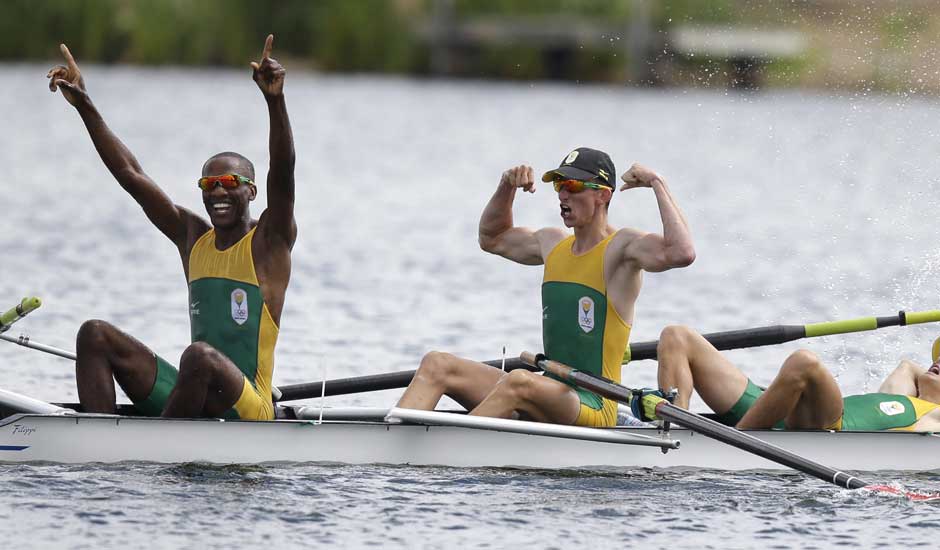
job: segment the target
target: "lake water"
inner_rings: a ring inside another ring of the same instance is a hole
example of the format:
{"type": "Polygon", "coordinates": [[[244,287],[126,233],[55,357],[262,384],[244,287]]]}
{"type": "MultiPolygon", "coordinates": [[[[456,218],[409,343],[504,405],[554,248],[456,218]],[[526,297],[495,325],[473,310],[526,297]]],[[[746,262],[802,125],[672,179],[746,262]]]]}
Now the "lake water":
{"type": "MultiPolygon", "coordinates": [[[[275,383],[284,384],[409,369],[431,348],[486,360],[540,348],[539,268],[519,266],[480,251],[475,241],[479,215],[504,169],[523,162],[545,171],[576,146],[608,150],[621,173],[637,160],[663,173],[691,225],[699,258],[690,268],[648,276],[638,306],[632,341],[654,340],[664,325],[683,322],[706,332],[771,324],[812,322],[937,308],[940,245],[937,241],[940,103],[919,96],[784,92],[760,94],[527,83],[509,84],[327,76],[292,71],[285,88],[297,146],[297,218],[300,231],[277,354],[275,383]]],[[[235,547],[252,545],[433,548],[474,547],[565,547],[612,542],[625,547],[935,547],[936,507],[837,489],[797,474],[661,471],[575,472],[292,464],[249,468],[134,464],[114,466],[0,465],[0,524],[5,526],[5,546],[91,548],[235,547]]],[[[45,65],[5,65],[0,73],[1,153],[0,300],[4,309],[26,295],[40,295],[46,304],[16,327],[39,342],[73,350],[75,331],[85,318],[109,319],[169,359],[177,359],[189,340],[186,288],[177,253],[103,168],[73,108],[45,89],[45,65]]],[[[100,110],[154,179],[182,206],[203,211],[195,181],[204,159],[220,150],[236,150],[255,160],[261,180],[267,161],[267,119],[264,103],[246,71],[85,67],[87,85],[100,110]]],[[[938,327],[918,325],[728,353],[758,383],[768,383],[789,351],[808,346],[832,368],[846,394],[872,391],[902,357],[925,363],[938,327]]],[[[0,386],[51,401],[77,399],[70,362],[3,344],[0,386]]],[[[641,189],[617,194],[610,207],[613,225],[660,231],[653,193],[641,189]]],[[[516,223],[535,227],[560,224],[555,194],[545,186],[516,201],[516,223]]],[[[912,488],[940,491],[940,471],[866,476],[912,488]]],[[[332,405],[390,406],[401,392],[396,390],[329,399],[332,405]]],[[[639,362],[624,368],[625,384],[653,385],[656,363],[639,362]]]]}

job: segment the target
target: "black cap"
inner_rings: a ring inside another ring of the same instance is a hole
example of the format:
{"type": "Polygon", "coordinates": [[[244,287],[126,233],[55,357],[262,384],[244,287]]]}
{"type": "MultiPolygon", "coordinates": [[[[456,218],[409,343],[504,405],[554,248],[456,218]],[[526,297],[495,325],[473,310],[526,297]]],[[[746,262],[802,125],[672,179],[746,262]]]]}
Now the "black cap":
{"type": "Polygon", "coordinates": [[[616,171],[613,163],[608,154],[601,151],[585,147],[581,147],[574,150],[567,155],[558,168],[547,172],[542,177],[542,182],[549,182],[558,179],[574,179],[584,181],[593,181],[607,186],[612,189],[616,186],[610,181],[616,171]]]}

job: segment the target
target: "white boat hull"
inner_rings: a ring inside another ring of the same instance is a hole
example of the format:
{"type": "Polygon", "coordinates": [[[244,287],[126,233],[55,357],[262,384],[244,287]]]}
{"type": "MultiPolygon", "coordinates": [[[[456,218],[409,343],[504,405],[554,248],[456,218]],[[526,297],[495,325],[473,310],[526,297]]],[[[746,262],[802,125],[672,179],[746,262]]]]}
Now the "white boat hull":
{"type": "MultiPolygon", "coordinates": [[[[225,464],[250,464],[276,462],[376,463],[472,467],[583,468],[614,467],[680,467],[731,470],[754,469],[785,469],[782,466],[683,429],[673,429],[667,437],[681,441],[681,447],[664,453],[657,447],[598,442],[459,427],[385,423],[373,421],[325,420],[321,423],[299,420],[281,420],[268,422],[162,419],[89,415],[22,414],[0,420],[0,462],[110,463],[128,461],[168,463],[201,462],[225,464]]],[[[921,471],[940,469],[940,436],[933,434],[893,432],[836,432],[750,431],[752,435],[823,464],[845,470],[862,471],[890,470],[921,471]]],[[[612,428],[617,431],[665,438],[655,428],[612,428]]]]}

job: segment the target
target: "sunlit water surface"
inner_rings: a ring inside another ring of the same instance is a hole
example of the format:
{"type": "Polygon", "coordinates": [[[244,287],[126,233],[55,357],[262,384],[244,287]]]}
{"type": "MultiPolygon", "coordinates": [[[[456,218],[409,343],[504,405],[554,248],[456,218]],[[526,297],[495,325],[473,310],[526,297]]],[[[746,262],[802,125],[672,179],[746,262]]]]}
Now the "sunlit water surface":
{"type": "MultiPolygon", "coordinates": [[[[437,348],[484,360],[540,348],[539,269],[519,266],[481,252],[476,243],[477,220],[503,169],[523,162],[548,170],[577,145],[609,150],[621,173],[636,160],[664,173],[693,230],[699,259],[688,269],[648,276],[638,307],[632,341],[653,340],[664,325],[683,322],[704,331],[837,319],[937,308],[940,249],[937,239],[940,110],[935,100],[921,97],[632,89],[548,84],[505,84],[322,76],[297,72],[288,76],[287,95],[297,146],[297,218],[300,231],[277,355],[276,384],[413,369],[424,352],[437,348]]],[[[348,547],[569,547],[611,543],[627,547],[936,547],[937,507],[833,488],[798,474],[630,470],[578,472],[294,464],[229,468],[131,464],[114,466],[0,465],[0,511],[5,547],[150,548],[333,545],[348,547]]],[[[23,295],[41,295],[46,305],[16,327],[41,342],[71,350],[81,321],[97,317],[117,324],[167,358],[177,359],[188,341],[187,296],[177,253],[103,168],[77,116],[62,99],[45,91],[44,66],[18,65],[0,70],[0,152],[3,228],[0,234],[0,301],[10,306],[23,295]]],[[[196,212],[204,210],[194,183],[204,159],[220,150],[237,150],[254,159],[264,180],[268,121],[260,94],[245,72],[85,68],[88,87],[106,119],[173,199],[196,212]]],[[[754,380],[767,384],[788,352],[807,345],[829,364],[846,393],[870,392],[901,357],[926,362],[936,328],[922,325],[729,353],[754,380]]],[[[76,400],[72,366],[67,361],[3,343],[0,387],[55,401],[76,400]]],[[[659,231],[655,199],[647,189],[617,194],[611,206],[611,223],[659,231]]],[[[559,224],[557,201],[548,187],[517,199],[515,222],[533,227],[559,224]]],[[[940,491],[938,473],[866,475],[870,478],[940,491]]],[[[396,390],[330,399],[332,405],[389,406],[400,393],[396,390]]],[[[624,368],[625,383],[652,386],[656,365],[645,361],[624,368]]],[[[266,199],[263,187],[254,214],[259,215],[266,199]]]]}

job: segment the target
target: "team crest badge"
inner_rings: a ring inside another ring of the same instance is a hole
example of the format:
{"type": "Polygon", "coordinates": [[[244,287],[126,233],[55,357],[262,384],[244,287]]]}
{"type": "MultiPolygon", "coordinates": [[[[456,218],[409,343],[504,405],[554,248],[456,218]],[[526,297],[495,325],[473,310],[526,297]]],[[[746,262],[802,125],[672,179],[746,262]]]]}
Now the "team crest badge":
{"type": "Polygon", "coordinates": [[[589,333],[593,330],[595,323],[595,305],[593,300],[589,297],[583,297],[579,299],[578,324],[585,333],[589,333]]]}
{"type": "Polygon", "coordinates": [[[244,324],[248,318],[248,308],[247,293],[241,289],[235,289],[231,294],[231,311],[232,319],[239,325],[244,324]]]}
{"type": "Polygon", "coordinates": [[[886,402],[881,402],[879,405],[880,410],[887,416],[893,416],[905,413],[905,408],[903,404],[897,401],[888,401],[886,402]]]}
{"type": "Polygon", "coordinates": [[[570,164],[574,162],[578,156],[580,152],[576,150],[569,153],[564,162],[564,164],[570,164]]]}

